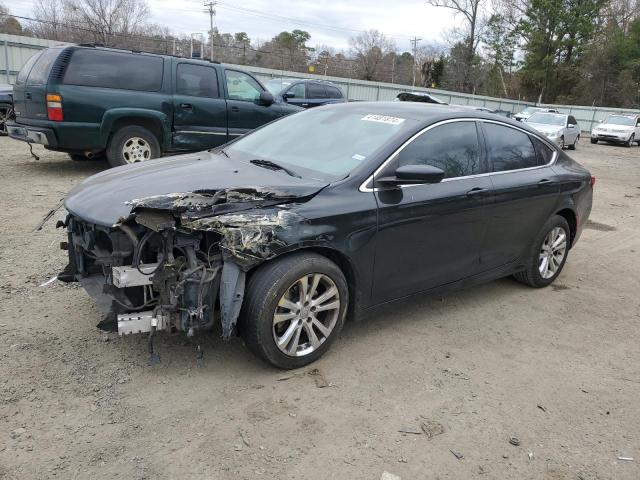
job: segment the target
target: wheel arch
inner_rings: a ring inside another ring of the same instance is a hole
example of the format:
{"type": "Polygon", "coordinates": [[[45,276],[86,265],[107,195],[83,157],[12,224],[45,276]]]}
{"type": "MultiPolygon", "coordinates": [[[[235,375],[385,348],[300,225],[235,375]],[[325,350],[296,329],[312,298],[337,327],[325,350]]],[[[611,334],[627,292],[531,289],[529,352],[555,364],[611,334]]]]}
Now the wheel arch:
{"type": "Polygon", "coordinates": [[[565,207],[554,214],[562,217],[566,220],[569,225],[570,231],[570,246],[573,246],[573,243],[576,237],[577,230],[578,226],[577,222],[578,222],[577,216],[575,212],[572,208],[565,207]]]}
{"type": "Polygon", "coordinates": [[[164,113],[142,109],[115,109],[107,112],[104,117],[101,126],[101,132],[102,144],[107,148],[114,134],[123,127],[132,126],[139,126],[147,129],[156,137],[161,147],[162,151],[166,150],[167,145],[170,140],[168,118],[164,113]]]}

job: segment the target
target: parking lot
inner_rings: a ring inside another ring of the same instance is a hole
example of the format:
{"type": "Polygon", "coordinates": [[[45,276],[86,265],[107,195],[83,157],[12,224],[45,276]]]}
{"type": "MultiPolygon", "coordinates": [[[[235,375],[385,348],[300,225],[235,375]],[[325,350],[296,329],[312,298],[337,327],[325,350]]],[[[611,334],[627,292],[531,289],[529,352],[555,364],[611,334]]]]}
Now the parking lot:
{"type": "Polygon", "coordinates": [[[196,357],[196,340],[163,334],[157,344],[162,363],[149,367],[146,337],[109,335],[95,328],[101,317],[93,301],[75,284],[45,283],[67,264],[58,243],[66,238],[52,220],[39,232],[32,231],[39,221],[80,180],[107,167],[101,161],[73,162],[65,155],[34,148],[41,160],[32,159],[26,144],[0,137],[0,188],[3,208],[0,212],[0,479],[87,478],[165,479],[308,478],[379,479],[385,471],[406,479],[636,479],[640,477],[640,259],[640,149],[582,143],[572,155],[597,177],[592,218],[557,282],[550,288],[535,291],[508,279],[441,297],[421,297],[387,306],[362,323],[348,323],[332,351],[310,367],[294,372],[277,371],[251,355],[238,339],[225,344],[214,335],[199,338],[205,357],[196,357]]]}

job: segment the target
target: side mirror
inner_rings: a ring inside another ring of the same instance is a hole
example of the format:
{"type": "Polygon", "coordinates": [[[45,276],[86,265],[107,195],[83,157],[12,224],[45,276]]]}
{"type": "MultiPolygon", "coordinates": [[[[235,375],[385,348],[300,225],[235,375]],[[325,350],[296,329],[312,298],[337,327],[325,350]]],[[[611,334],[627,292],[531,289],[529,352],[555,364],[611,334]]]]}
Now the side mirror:
{"type": "Polygon", "coordinates": [[[376,182],[386,186],[393,186],[413,184],[427,184],[438,183],[443,180],[445,173],[442,169],[429,165],[408,165],[397,168],[394,176],[385,177],[376,179],[376,182]]]}
{"type": "Polygon", "coordinates": [[[258,102],[262,105],[267,106],[271,106],[274,102],[274,97],[270,92],[266,91],[262,91],[260,94],[258,102]]]}
{"type": "Polygon", "coordinates": [[[576,125],[574,124],[569,123],[568,126],[568,128],[572,129],[576,127],[576,125]]]}
{"type": "Polygon", "coordinates": [[[287,92],[283,95],[283,99],[288,100],[286,99],[294,98],[296,97],[294,92],[287,92]]]}

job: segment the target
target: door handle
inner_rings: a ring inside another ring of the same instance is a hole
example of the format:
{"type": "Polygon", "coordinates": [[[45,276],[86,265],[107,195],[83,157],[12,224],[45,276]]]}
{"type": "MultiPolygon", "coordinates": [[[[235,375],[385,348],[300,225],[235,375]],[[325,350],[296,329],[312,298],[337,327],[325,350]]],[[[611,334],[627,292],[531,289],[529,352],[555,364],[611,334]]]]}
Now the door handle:
{"type": "Polygon", "coordinates": [[[180,108],[188,110],[192,110],[193,108],[191,104],[187,103],[181,103],[179,106],[180,108]]]}
{"type": "Polygon", "coordinates": [[[31,93],[27,92],[25,94],[25,99],[30,99],[28,100],[32,99],[32,97],[31,93]]]}
{"type": "Polygon", "coordinates": [[[543,186],[547,186],[551,184],[552,183],[551,180],[547,179],[543,179],[538,182],[538,186],[542,187],[543,186]]]}
{"type": "Polygon", "coordinates": [[[231,111],[236,113],[239,112],[240,112],[240,108],[235,106],[233,106],[232,108],[231,106],[231,111]]]}
{"type": "Polygon", "coordinates": [[[479,187],[475,187],[467,192],[466,195],[469,197],[477,196],[481,196],[485,194],[489,191],[488,189],[479,187]]]}

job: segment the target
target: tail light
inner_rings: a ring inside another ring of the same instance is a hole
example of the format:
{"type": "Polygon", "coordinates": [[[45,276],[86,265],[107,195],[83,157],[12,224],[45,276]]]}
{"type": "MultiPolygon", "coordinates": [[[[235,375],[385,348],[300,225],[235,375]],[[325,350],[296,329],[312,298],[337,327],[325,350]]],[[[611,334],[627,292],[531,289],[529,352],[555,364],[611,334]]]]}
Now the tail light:
{"type": "Polygon", "coordinates": [[[52,121],[63,121],[62,97],[57,94],[46,94],[47,105],[47,109],[48,119],[52,121]]]}
{"type": "Polygon", "coordinates": [[[590,184],[592,188],[595,186],[596,181],[596,177],[592,175],[591,178],[591,180],[590,184]]]}

